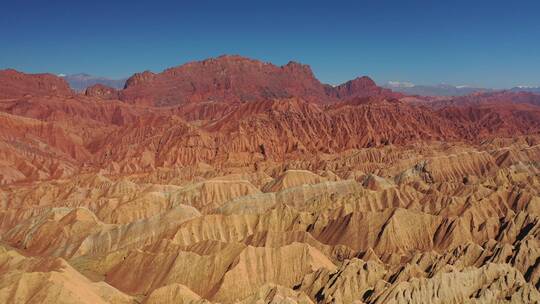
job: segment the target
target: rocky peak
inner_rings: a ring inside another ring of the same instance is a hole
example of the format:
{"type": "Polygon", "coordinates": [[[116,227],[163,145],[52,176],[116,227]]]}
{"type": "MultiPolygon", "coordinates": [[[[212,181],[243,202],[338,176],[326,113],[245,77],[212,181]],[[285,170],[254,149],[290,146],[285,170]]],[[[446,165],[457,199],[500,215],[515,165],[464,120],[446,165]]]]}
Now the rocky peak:
{"type": "Polygon", "coordinates": [[[298,75],[303,74],[308,77],[315,78],[315,77],[310,66],[293,61],[290,61],[285,65],[281,68],[288,72],[298,75]]]}
{"type": "Polygon", "coordinates": [[[165,106],[195,102],[215,101],[228,103],[257,101],[296,97],[310,102],[321,103],[327,103],[350,98],[382,95],[386,97],[397,98],[396,94],[389,90],[380,88],[368,77],[360,77],[337,87],[332,87],[321,83],[315,76],[309,65],[291,61],[282,66],[236,55],[224,55],[219,57],[187,63],[180,66],[170,68],[160,73],[145,72],[136,74],[129,78],[124,89],[120,94],[122,100],[129,102],[137,102],[143,100],[150,104],[165,106]]]}
{"type": "Polygon", "coordinates": [[[333,88],[332,93],[337,97],[341,99],[347,99],[359,97],[368,97],[379,96],[387,98],[399,98],[403,96],[402,94],[393,92],[393,91],[378,86],[370,77],[366,76],[362,76],[346,82],[333,88]]]}
{"type": "Polygon", "coordinates": [[[370,90],[377,87],[376,83],[370,78],[366,76],[362,76],[344,83],[335,87],[335,89],[339,97],[347,97],[357,95],[361,91],[370,90]]]}
{"type": "Polygon", "coordinates": [[[135,73],[134,75],[127,79],[126,83],[124,88],[127,88],[135,86],[146,83],[152,80],[155,76],[154,72],[149,71],[145,71],[141,73],[135,73]]]}
{"type": "Polygon", "coordinates": [[[324,102],[328,97],[325,91],[325,87],[314,76],[309,66],[294,62],[281,66],[235,55],[227,55],[189,63],[168,69],[161,73],[155,74],[148,72],[136,74],[127,81],[125,89],[122,93],[122,100],[129,101],[146,99],[157,105],[171,105],[188,102],[217,101],[230,103],[248,101],[270,100],[276,98],[284,98],[297,97],[316,102],[324,102]],[[147,85],[148,81],[152,81],[152,85],[147,85]]]}
{"type": "Polygon", "coordinates": [[[57,95],[64,96],[73,94],[66,81],[58,76],[51,74],[28,74],[12,69],[7,69],[5,70],[0,70],[0,97],[7,98],[11,98],[20,97],[26,95],[57,95]]]}

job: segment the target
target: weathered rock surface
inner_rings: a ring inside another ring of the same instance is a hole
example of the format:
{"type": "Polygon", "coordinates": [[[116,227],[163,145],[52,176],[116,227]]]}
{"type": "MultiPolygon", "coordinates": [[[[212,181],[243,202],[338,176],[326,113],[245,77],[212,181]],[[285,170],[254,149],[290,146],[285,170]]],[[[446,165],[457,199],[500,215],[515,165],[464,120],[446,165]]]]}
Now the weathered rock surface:
{"type": "Polygon", "coordinates": [[[353,303],[540,303],[540,109],[536,95],[506,92],[473,95],[452,99],[410,99],[378,87],[365,76],[335,87],[320,84],[308,66],[292,62],[281,67],[233,55],[187,64],[158,73],[144,72],[131,77],[122,91],[94,85],[83,94],[72,93],[63,80],[52,75],[30,75],[10,70],[0,71],[0,302],[7,303],[353,303]]]}

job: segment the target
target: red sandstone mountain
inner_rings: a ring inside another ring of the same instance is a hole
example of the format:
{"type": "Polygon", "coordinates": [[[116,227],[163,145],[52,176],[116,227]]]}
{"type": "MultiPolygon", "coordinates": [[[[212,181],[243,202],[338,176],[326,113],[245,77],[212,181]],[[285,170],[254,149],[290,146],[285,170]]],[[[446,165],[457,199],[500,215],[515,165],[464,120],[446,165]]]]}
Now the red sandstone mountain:
{"type": "Polygon", "coordinates": [[[346,83],[339,85],[330,90],[329,89],[329,93],[341,99],[347,99],[359,97],[381,96],[387,98],[399,98],[404,96],[403,94],[394,92],[388,89],[377,86],[375,82],[371,78],[364,76],[346,82],[346,83]]]}
{"type": "MultiPolygon", "coordinates": [[[[161,73],[144,72],[136,74],[127,80],[124,90],[118,91],[103,85],[95,85],[87,88],[85,95],[107,99],[120,99],[127,102],[164,106],[206,101],[231,103],[297,97],[311,102],[326,103],[358,97],[379,96],[398,99],[402,95],[377,86],[368,76],[360,77],[335,87],[323,84],[316,79],[309,66],[294,62],[279,66],[238,56],[222,56],[202,61],[189,63],[177,67],[168,69],[161,73]]],[[[11,70],[0,71],[1,93],[3,97],[20,97],[26,95],[73,95],[64,79],[50,74],[26,74],[11,70]]]]}
{"type": "Polygon", "coordinates": [[[168,69],[161,73],[144,72],[135,75],[128,79],[125,88],[121,93],[120,98],[125,101],[155,104],[159,106],[181,104],[191,102],[209,101],[220,102],[246,102],[274,99],[296,97],[312,102],[324,103],[354,97],[377,96],[401,96],[390,91],[379,87],[368,77],[361,77],[334,88],[328,85],[323,84],[316,79],[309,66],[294,62],[290,62],[282,67],[238,56],[221,56],[168,69]]]}
{"type": "Polygon", "coordinates": [[[15,98],[27,95],[35,95],[37,96],[52,95],[68,96],[73,94],[66,81],[52,74],[25,74],[12,69],[8,69],[6,70],[0,70],[0,98],[15,98]]]}
{"type": "Polygon", "coordinates": [[[293,62],[280,67],[271,64],[236,56],[224,56],[197,62],[193,62],[177,67],[168,69],[161,73],[156,74],[149,72],[136,74],[127,80],[125,88],[121,94],[121,99],[126,101],[135,102],[139,100],[149,100],[152,104],[161,105],[174,105],[183,103],[203,101],[225,101],[230,102],[253,101],[296,96],[312,101],[322,101],[326,97],[325,88],[314,76],[311,70],[308,66],[293,62]]]}

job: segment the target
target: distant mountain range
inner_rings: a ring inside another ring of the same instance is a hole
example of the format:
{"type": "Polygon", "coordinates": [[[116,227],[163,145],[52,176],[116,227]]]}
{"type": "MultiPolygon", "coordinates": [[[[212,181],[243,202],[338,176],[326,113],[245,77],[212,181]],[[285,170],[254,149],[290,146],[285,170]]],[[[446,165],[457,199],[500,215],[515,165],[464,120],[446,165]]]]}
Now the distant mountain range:
{"type": "Polygon", "coordinates": [[[391,81],[382,86],[397,92],[399,92],[410,95],[433,96],[462,96],[481,91],[491,91],[491,89],[479,88],[467,86],[457,86],[445,84],[429,85],[418,85],[408,82],[399,82],[391,81]]]}
{"type": "Polygon", "coordinates": [[[104,77],[95,76],[84,73],[77,73],[79,74],[63,75],[58,75],[65,79],[73,90],[78,91],[84,91],[87,87],[92,86],[96,84],[100,84],[108,86],[114,88],[118,89],[122,89],[127,79],[112,79],[104,77]]]}
{"type": "MultiPolygon", "coordinates": [[[[485,88],[475,87],[464,85],[459,86],[446,84],[428,85],[417,85],[410,82],[406,82],[388,81],[383,87],[390,89],[393,91],[403,93],[409,95],[432,96],[463,96],[478,92],[487,92],[500,91],[500,89],[485,88]]],[[[528,86],[518,86],[507,90],[514,92],[523,92],[540,93],[540,87],[528,86]]]]}
{"type": "Polygon", "coordinates": [[[529,92],[533,93],[540,94],[540,86],[517,86],[519,87],[515,87],[509,90],[512,90],[510,91],[523,92],[529,92]]]}

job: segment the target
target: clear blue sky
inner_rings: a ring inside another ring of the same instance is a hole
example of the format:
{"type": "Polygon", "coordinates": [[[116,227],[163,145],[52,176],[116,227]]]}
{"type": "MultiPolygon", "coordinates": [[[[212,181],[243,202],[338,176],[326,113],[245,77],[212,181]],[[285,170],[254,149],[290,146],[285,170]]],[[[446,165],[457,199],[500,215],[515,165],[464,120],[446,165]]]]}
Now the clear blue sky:
{"type": "Polygon", "coordinates": [[[516,1],[376,1],[203,1],[53,1],[0,1],[0,68],[12,67],[27,72],[75,73],[80,72],[117,78],[128,76],[135,72],[146,70],[158,71],[190,61],[226,54],[238,54],[280,64],[293,60],[311,65],[318,78],[327,83],[339,83],[360,75],[369,75],[379,82],[394,80],[426,84],[438,83],[465,84],[493,87],[510,87],[516,85],[540,85],[540,0],[516,1]]]}

